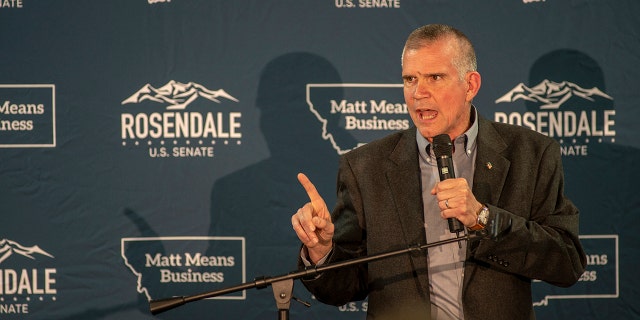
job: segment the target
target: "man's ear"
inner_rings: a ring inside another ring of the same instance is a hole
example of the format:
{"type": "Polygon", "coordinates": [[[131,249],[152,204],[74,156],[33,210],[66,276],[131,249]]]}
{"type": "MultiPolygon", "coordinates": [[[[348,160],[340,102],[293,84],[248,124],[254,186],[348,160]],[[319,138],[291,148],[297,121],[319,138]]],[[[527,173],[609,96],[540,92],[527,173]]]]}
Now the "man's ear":
{"type": "Polygon", "coordinates": [[[476,71],[475,71],[467,73],[465,79],[466,81],[468,86],[467,91],[467,101],[470,103],[477,94],[478,93],[481,86],[481,78],[480,74],[476,71]]]}

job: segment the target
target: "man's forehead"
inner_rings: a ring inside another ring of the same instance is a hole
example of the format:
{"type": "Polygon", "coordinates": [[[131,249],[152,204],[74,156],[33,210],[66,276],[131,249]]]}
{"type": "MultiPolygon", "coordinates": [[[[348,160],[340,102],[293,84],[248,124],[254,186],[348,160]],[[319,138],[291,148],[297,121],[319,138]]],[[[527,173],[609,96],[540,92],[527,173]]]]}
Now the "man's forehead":
{"type": "Polygon", "coordinates": [[[407,51],[403,57],[403,61],[402,68],[403,72],[435,73],[444,73],[450,70],[453,66],[451,56],[426,52],[419,52],[415,50],[410,50],[414,52],[407,51]]]}

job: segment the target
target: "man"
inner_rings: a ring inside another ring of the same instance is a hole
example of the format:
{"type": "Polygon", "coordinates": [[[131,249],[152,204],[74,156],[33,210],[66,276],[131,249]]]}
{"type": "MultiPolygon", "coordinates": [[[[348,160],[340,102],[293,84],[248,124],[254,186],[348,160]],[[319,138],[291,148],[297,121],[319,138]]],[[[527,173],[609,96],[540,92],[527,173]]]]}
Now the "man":
{"type": "Polygon", "coordinates": [[[471,232],[489,228],[497,221],[511,221],[497,226],[501,233],[500,240],[483,238],[431,248],[426,255],[408,254],[324,273],[303,282],[319,301],[335,305],[369,297],[367,319],[534,319],[531,292],[531,279],[538,279],[560,286],[570,286],[578,280],[586,265],[585,255],[578,239],[578,210],[563,194],[563,175],[559,145],[552,139],[525,128],[492,122],[481,117],[471,103],[481,85],[473,46],[465,35],[450,26],[428,25],[417,29],[408,37],[402,56],[402,72],[405,99],[414,127],[370,143],[342,156],[338,174],[337,203],[331,216],[324,201],[304,174],[297,175],[311,200],[292,216],[293,228],[303,244],[300,265],[330,263],[455,237],[448,229],[446,218],[456,218],[471,232]],[[440,181],[431,142],[439,134],[447,134],[453,141],[453,161],[457,178],[440,181]]]}

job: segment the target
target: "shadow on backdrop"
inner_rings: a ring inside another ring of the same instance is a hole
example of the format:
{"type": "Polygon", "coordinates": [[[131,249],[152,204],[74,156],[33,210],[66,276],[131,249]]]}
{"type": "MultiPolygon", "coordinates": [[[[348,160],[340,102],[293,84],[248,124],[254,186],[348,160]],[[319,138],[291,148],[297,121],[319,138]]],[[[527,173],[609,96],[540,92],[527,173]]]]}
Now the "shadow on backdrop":
{"type": "MultiPolygon", "coordinates": [[[[338,156],[328,141],[321,139],[321,124],[310,111],[306,99],[306,83],[340,83],[341,79],[334,66],[321,56],[304,52],[295,52],[282,55],[269,62],[261,72],[256,104],[260,111],[260,128],[268,146],[270,154],[268,158],[219,179],[214,184],[211,194],[211,222],[209,236],[244,236],[246,243],[246,277],[249,282],[257,276],[271,276],[280,275],[296,269],[296,256],[300,248],[300,243],[291,226],[291,215],[309,199],[296,178],[298,171],[307,174],[330,206],[335,202],[335,185],[337,170],[338,156]]],[[[247,300],[238,303],[238,311],[226,310],[224,312],[240,312],[229,316],[235,317],[269,319],[277,310],[270,288],[258,292],[247,290],[247,300]],[[260,299],[251,299],[252,295],[260,295],[260,299]]],[[[302,307],[292,302],[291,309],[292,315],[302,307]]],[[[331,94],[338,98],[343,96],[341,87],[331,94]]],[[[302,286],[296,285],[295,295],[302,286]]]]}
{"type": "MultiPolygon", "coordinates": [[[[540,57],[531,67],[528,86],[532,87],[547,82],[565,84],[560,88],[549,88],[547,95],[562,101],[557,109],[542,110],[539,103],[530,101],[526,103],[528,111],[535,113],[544,111],[576,115],[576,125],[583,128],[575,133],[552,137],[561,142],[563,149],[563,164],[565,176],[565,192],[580,210],[580,235],[604,234],[608,235],[629,233],[627,226],[639,225],[640,199],[636,193],[640,172],[636,167],[640,161],[639,149],[617,144],[614,136],[604,134],[605,113],[613,114],[615,98],[608,95],[603,71],[597,62],[585,53],[575,50],[563,49],[550,52],[540,57]],[[569,153],[567,148],[580,148],[578,154],[569,153]],[[593,94],[589,96],[580,96],[586,92],[593,94]]],[[[540,319],[591,318],[595,314],[606,315],[606,318],[629,319],[635,317],[620,299],[577,298],[570,301],[580,307],[563,308],[560,303],[550,302],[548,306],[536,307],[536,314],[540,319]]],[[[573,287],[565,289],[544,285],[534,284],[534,303],[543,300],[545,296],[574,294],[587,295],[615,293],[615,279],[606,280],[606,274],[600,274],[599,279],[603,285],[599,287],[587,282],[579,282],[573,287]]],[[[629,248],[621,251],[620,260],[628,264],[640,264],[638,250],[629,248]],[[626,260],[623,252],[629,252],[626,260]]],[[[640,242],[637,231],[631,233],[623,244],[640,242]]],[[[608,270],[613,274],[617,262],[614,257],[609,257],[608,270]]],[[[620,282],[620,292],[636,289],[626,287],[622,276],[620,282]]],[[[586,248],[587,254],[600,254],[599,250],[586,248]]],[[[618,115],[612,115],[608,118],[614,121],[618,115]]],[[[625,274],[634,274],[631,269],[625,274]]],[[[568,126],[565,119],[562,126],[568,126]]],[[[616,130],[615,123],[610,128],[616,130]]],[[[626,273],[621,269],[621,276],[626,273]]],[[[594,269],[588,266],[587,270],[594,269]]]]}

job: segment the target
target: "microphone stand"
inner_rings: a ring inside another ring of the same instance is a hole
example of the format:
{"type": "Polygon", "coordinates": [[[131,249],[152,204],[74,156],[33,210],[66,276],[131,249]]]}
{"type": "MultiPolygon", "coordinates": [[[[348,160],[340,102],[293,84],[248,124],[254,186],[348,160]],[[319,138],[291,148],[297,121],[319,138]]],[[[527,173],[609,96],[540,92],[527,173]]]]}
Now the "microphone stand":
{"type": "MultiPolygon", "coordinates": [[[[379,260],[407,253],[423,251],[429,248],[465,240],[473,240],[485,237],[476,233],[448,239],[422,245],[418,244],[407,248],[333,263],[313,266],[308,267],[303,270],[294,271],[284,275],[257,278],[252,282],[248,282],[234,286],[189,296],[181,296],[157,300],[151,300],[149,304],[151,313],[155,315],[191,302],[252,288],[262,289],[271,284],[278,309],[279,320],[289,320],[290,299],[292,298],[293,284],[293,280],[298,278],[315,276],[322,272],[345,267],[379,260]]],[[[303,303],[308,307],[311,305],[294,297],[296,301],[303,303]]]]}

